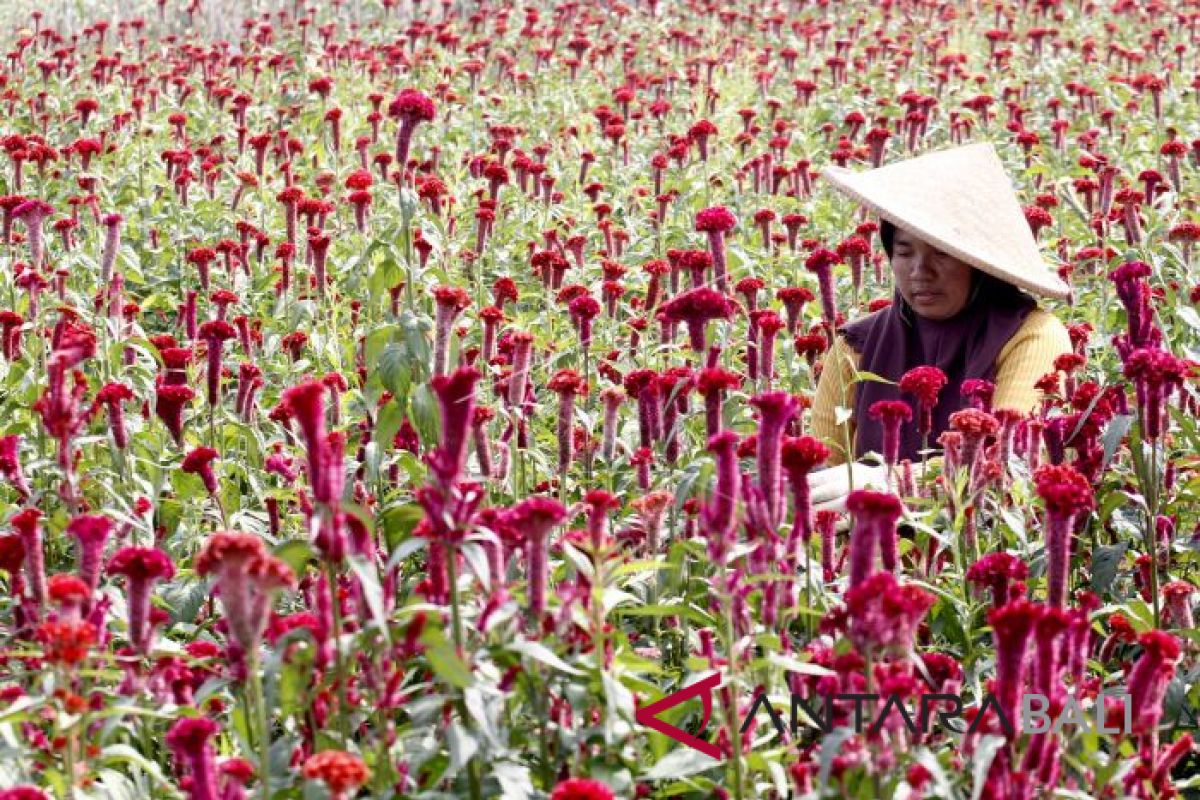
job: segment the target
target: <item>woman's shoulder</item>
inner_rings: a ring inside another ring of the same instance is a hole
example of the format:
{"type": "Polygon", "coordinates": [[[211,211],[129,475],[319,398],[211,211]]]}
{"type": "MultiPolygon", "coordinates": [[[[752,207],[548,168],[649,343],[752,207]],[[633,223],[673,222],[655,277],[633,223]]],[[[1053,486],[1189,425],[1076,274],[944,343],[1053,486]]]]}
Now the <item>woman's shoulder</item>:
{"type": "Polygon", "coordinates": [[[1038,306],[1031,310],[1010,341],[1008,346],[1012,346],[1022,342],[1029,342],[1033,340],[1045,345],[1059,349],[1063,352],[1070,351],[1072,346],[1069,333],[1065,324],[1052,312],[1038,306]]]}

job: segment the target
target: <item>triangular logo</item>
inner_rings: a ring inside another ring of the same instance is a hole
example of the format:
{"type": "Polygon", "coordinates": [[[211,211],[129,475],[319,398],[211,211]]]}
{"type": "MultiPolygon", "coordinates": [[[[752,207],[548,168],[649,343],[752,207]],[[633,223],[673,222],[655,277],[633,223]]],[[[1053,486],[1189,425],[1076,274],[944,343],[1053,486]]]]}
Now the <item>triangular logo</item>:
{"type": "Polygon", "coordinates": [[[712,710],[712,692],[721,682],[720,673],[715,673],[685,688],[666,696],[648,706],[639,706],[635,711],[636,721],[680,743],[690,747],[714,759],[720,759],[720,750],[716,745],[686,732],[657,718],[657,715],[698,695],[702,695],[703,711],[702,729],[707,726],[712,710]]]}

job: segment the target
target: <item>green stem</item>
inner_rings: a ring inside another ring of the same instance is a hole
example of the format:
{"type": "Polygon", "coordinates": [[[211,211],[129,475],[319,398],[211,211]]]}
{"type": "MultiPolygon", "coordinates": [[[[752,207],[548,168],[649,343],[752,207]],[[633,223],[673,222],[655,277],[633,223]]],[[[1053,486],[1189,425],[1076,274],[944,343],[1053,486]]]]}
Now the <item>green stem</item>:
{"type": "Polygon", "coordinates": [[[250,684],[252,699],[247,705],[253,708],[258,730],[258,741],[260,756],[260,780],[263,800],[270,800],[271,795],[270,784],[270,755],[271,735],[269,717],[260,668],[260,658],[257,646],[249,652],[250,684]]]}

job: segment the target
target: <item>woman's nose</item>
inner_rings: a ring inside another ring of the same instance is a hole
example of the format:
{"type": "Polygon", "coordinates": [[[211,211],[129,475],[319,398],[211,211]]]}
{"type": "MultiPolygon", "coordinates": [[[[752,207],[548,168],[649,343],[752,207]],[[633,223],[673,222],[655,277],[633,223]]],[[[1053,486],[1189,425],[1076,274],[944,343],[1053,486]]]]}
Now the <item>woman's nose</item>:
{"type": "Polygon", "coordinates": [[[911,274],[914,276],[927,276],[932,274],[931,261],[928,254],[918,253],[911,258],[911,274]]]}

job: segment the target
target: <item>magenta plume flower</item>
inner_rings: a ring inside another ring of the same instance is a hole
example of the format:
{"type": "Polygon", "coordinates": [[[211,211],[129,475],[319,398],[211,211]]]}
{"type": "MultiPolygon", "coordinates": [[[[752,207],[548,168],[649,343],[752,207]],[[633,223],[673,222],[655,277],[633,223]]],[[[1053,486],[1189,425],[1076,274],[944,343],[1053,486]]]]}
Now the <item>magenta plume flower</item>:
{"type": "Polygon", "coordinates": [[[436,117],[435,104],[426,94],[414,89],[405,89],[398,93],[388,106],[388,115],[399,122],[396,138],[395,157],[395,165],[402,173],[406,168],[412,137],[419,123],[431,121],[436,117]]]}
{"type": "Polygon", "coordinates": [[[999,608],[1009,601],[1010,587],[1013,581],[1024,581],[1028,576],[1028,564],[1016,556],[1003,552],[985,554],[969,568],[966,575],[968,581],[990,589],[994,608],[999,608]]]}
{"type": "Polygon", "coordinates": [[[267,623],[272,599],[276,591],[294,586],[295,576],[287,564],[268,553],[262,541],[252,534],[230,531],[218,531],[208,538],[194,562],[194,569],[199,576],[215,575],[215,588],[223,608],[230,633],[242,652],[246,653],[257,647],[267,623]]]}
{"type": "Polygon", "coordinates": [[[846,509],[855,517],[850,539],[850,587],[857,586],[873,573],[876,548],[880,549],[885,570],[894,571],[896,556],[896,523],[903,512],[902,502],[895,495],[867,490],[855,490],[850,493],[846,501],[846,509]]]}
{"type": "Polygon", "coordinates": [[[900,431],[903,424],[911,420],[913,415],[912,410],[907,402],[900,400],[880,400],[871,404],[868,410],[870,418],[879,422],[882,428],[883,455],[886,463],[890,466],[894,466],[899,460],[900,431]]]}
{"type": "Polygon", "coordinates": [[[441,483],[446,486],[456,483],[464,466],[475,407],[475,386],[481,375],[475,367],[462,367],[447,376],[437,376],[431,380],[431,386],[438,400],[441,416],[441,431],[439,445],[428,457],[431,468],[441,483]]]}
{"type": "Polygon", "coordinates": [[[801,409],[796,397],[785,391],[764,392],[749,401],[759,412],[759,424],[756,451],[759,484],[761,489],[771,525],[778,526],[783,517],[781,461],[783,437],[788,425],[801,409]]]}
{"type": "Polygon", "coordinates": [[[523,538],[528,566],[528,587],[530,619],[536,630],[540,629],[541,619],[545,609],[548,577],[548,549],[551,532],[568,516],[565,507],[555,499],[539,496],[534,496],[525,499],[509,510],[506,515],[506,522],[523,538]]]}
{"type": "Polygon", "coordinates": [[[174,723],[167,733],[165,739],[177,760],[186,766],[191,779],[190,800],[219,800],[214,750],[209,740],[219,732],[219,725],[206,717],[184,717],[174,723]]]}
{"type": "Polygon", "coordinates": [[[175,569],[168,555],[157,548],[126,547],[117,551],[109,562],[106,572],[110,575],[122,575],[126,577],[128,624],[128,638],[134,649],[143,655],[149,653],[151,628],[148,623],[150,610],[150,595],[154,582],[174,577],[175,569]]]}
{"type": "Polygon", "coordinates": [[[709,249],[712,257],[717,287],[721,294],[727,294],[729,290],[725,242],[726,235],[737,226],[737,219],[730,210],[721,205],[704,209],[697,213],[695,220],[695,231],[707,233],[709,242],[709,249]]]}
{"type": "Polygon", "coordinates": [[[797,555],[797,546],[799,542],[808,543],[813,531],[813,517],[811,503],[811,495],[808,479],[810,472],[829,457],[831,450],[819,440],[812,436],[786,437],[782,449],[782,465],[792,489],[795,509],[795,521],[788,540],[787,553],[794,559],[797,555]]]}
{"type": "Polygon", "coordinates": [[[708,287],[699,287],[678,295],[663,305],[661,311],[669,320],[686,323],[688,329],[690,345],[695,352],[703,353],[707,350],[706,335],[706,326],[709,321],[717,319],[728,319],[733,313],[733,305],[724,293],[708,287]]]}
{"type": "Polygon", "coordinates": [[[1172,634],[1159,630],[1152,630],[1144,633],[1137,639],[1143,651],[1129,673],[1127,681],[1129,700],[1134,715],[1133,726],[1135,733],[1146,734],[1156,730],[1164,711],[1162,707],[1167,688],[1174,675],[1176,663],[1181,653],[1179,641],[1172,634]]]}
{"type": "Polygon", "coordinates": [[[156,398],[155,409],[156,413],[178,446],[183,446],[183,412],[185,408],[195,397],[195,391],[188,386],[175,384],[160,383],[156,384],[156,398]]]}
{"type": "Polygon", "coordinates": [[[996,653],[996,696],[1002,710],[1009,720],[1016,720],[1018,695],[1023,685],[1026,661],[1025,657],[1032,632],[1045,611],[1043,606],[1023,600],[1019,600],[988,612],[988,620],[993,629],[996,653]]]}
{"type": "Polygon", "coordinates": [[[197,475],[202,481],[210,495],[217,496],[219,489],[216,475],[211,463],[218,458],[218,452],[213,448],[202,446],[194,449],[187,453],[182,462],[181,469],[184,473],[197,475]]]}
{"type": "Polygon", "coordinates": [[[862,654],[908,656],[912,651],[917,628],[936,600],[934,595],[916,586],[900,584],[891,572],[879,571],[847,590],[845,595],[849,624],[849,637],[862,654]]]}
{"type": "Polygon", "coordinates": [[[919,366],[907,371],[898,382],[901,391],[915,396],[918,400],[919,430],[924,437],[931,433],[933,424],[933,410],[937,404],[939,394],[948,381],[944,371],[933,366],[919,366]]]}
{"type": "Polygon", "coordinates": [[[826,248],[816,248],[807,258],[805,264],[806,268],[817,276],[819,284],[823,318],[827,325],[832,326],[836,320],[837,312],[834,292],[832,270],[834,265],[841,262],[840,256],[835,252],[826,248]]]}
{"type": "Polygon", "coordinates": [[[1045,504],[1047,513],[1046,536],[1048,603],[1052,608],[1063,608],[1065,603],[1068,571],[1070,556],[1070,538],[1078,515],[1091,509],[1094,503],[1094,497],[1091,485],[1085,476],[1068,464],[1040,466],[1034,476],[1036,491],[1045,504]]]}
{"type": "Polygon", "coordinates": [[[88,588],[90,594],[94,595],[100,577],[103,551],[106,543],[113,530],[113,523],[109,518],[101,515],[80,515],[73,518],[66,526],[66,532],[77,539],[79,548],[78,575],[88,588]]]}

